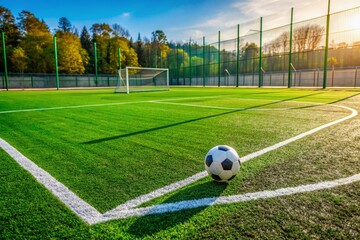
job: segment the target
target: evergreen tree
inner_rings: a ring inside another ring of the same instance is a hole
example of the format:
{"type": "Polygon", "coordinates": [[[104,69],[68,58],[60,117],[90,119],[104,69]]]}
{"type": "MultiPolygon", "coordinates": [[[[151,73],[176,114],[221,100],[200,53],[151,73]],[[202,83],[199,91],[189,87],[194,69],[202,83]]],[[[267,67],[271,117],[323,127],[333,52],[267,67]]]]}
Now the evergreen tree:
{"type": "Polygon", "coordinates": [[[69,20],[65,17],[61,17],[59,20],[58,25],[58,29],[64,32],[71,32],[72,28],[72,25],[69,20]]]}
{"type": "Polygon", "coordinates": [[[88,32],[87,28],[84,26],[81,32],[80,38],[81,44],[81,45],[86,51],[90,52],[91,48],[91,37],[89,33],[88,32]]]}
{"type": "Polygon", "coordinates": [[[133,45],[135,45],[134,47],[138,57],[138,62],[140,66],[146,66],[146,62],[144,52],[143,46],[143,42],[142,42],[140,33],[138,33],[138,35],[137,42],[133,45]]]}
{"type": "Polygon", "coordinates": [[[86,27],[84,26],[81,32],[80,36],[80,40],[82,48],[87,52],[88,58],[88,62],[85,66],[85,73],[93,73],[94,71],[94,56],[92,40],[90,35],[86,27]]]}

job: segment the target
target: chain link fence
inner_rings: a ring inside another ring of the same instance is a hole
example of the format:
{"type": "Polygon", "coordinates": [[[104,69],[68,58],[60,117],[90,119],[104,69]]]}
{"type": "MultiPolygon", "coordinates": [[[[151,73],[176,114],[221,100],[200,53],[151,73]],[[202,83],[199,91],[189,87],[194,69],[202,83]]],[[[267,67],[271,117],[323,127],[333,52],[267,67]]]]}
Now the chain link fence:
{"type": "Polygon", "coordinates": [[[168,57],[172,85],[203,86],[219,86],[290,87],[358,87],[360,83],[358,66],[360,66],[360,7],[355,8],[311,19],[294,22],[293,8],[290,16],[274,16],[245,23],[198,40],[191,40],[187,43],[178,45],[171,50],[168,57]]]}
{"type": "MultiPolygon", "coordinates": [[[[355,8],[310,19],[294,21],[297,16],[293,9],[288,13],[282,13],[276,16],[267,17],[243,23],[200,39],[193,39],[185,43],[178,43],[167,52],[166,59],[161,61],[161,66],[165,65],[169,68],[171,85],[199,86],[266,87],[356,87],[360,86],[359,68],[360,64],[360,6],[355,8]]],[[[0,88],[5,89],[98,87],[116,87],[118,75],[98,75],[95,70],[93,75],[70,75],[60,74],[58,78],[56,74],[38,74],[0,73],[0,88]]]]}

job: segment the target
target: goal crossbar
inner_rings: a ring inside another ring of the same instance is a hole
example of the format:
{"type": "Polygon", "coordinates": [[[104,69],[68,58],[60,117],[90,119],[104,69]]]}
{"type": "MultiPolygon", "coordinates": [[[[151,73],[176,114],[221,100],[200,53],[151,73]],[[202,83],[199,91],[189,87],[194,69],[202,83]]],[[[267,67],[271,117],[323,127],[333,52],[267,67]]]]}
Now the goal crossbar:
{"type": "Polygon", "coordinates": [[[143,91],[158,91],[169,90],[169,70],[166,68],[155,68],[133,67],[127,67],[123,69],[119,69],[118,73],[119,73],[118,83],[115,92],[121,92],[129,94],[130,92],[143,91]]]}

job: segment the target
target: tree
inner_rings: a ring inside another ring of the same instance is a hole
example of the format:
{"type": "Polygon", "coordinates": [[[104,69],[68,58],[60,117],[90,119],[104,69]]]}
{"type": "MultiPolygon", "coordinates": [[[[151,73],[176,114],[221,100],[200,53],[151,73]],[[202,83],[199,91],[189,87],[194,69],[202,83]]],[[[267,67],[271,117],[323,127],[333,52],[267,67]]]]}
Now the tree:
{"type": "Polygon", "coordinates": [[[320,26],[316,24],[312,25],[309,24],[304,26],[294,29],[293,36],[293,42],[294,50],[298,52],[302,52],[306,50],[315,50],[319,45],[321,41],[323,35],[325,31],[325,28],[320,26]]]}
{"type": "Polygon", "coordinates": [[[110,35],[113,30],[112,29],[109,25],[104,23],[102,24],[100,24],[96,23],[95,25],[94,23],[90,29],[93,33],[93,38],[95,38],[97,36],[110,38],[110,35]]]}
{"type": "Polygon", "coordinates": [[[53,37],[44,21],[40,21],[35,15],[27,11],[22,11],[19,15],[19,25],[22,35],[22,40],[19,45],[25,52],[27,59],[26,65],[27,67],[26,71],[31,72],[39,73],[43,73],[54,72],[54,54],[53,37]]]}
{"type": "Polygon", "coordinates": [[[72,25],[69,20],[65,17],[61,17],[59,20],[58,27],[58,29],[64,32],[71,32],[72,30],[72,25]]]}
{"type": "Polygon", "coordinates": [[[74,74],[83,74],[85,71],[85,67],[88,63],[89,60],[87,52],[81,47],[81,43],[79,38],[74,34],[69,32],[57,31],[58,47],[59,71],[59,72],[63,73],[74,74]]]}
{"type": "Polygon", "coordinates": [[[312,50],[314,50],[318,47],[325,32],[325,28],[319,25],[315,24],[309,26],[309,34],[308,38],[307,49],[312,50]]]}
{"type": "Polygon", "coordinates": [[[167,54],[170,50],[170,49],[167,45],[167,38],[165,34],[162,30],[157,30],[153,32],[152,33],[152,40],[151,44],[152,52],[153,53],[155,62],[154,62],[153,66],[155,67],[160,66],[161,62],[162,64],[166,58],[167,54]]]}
{"type": "MultiPolygon", "coordinates": [[[[98,72],[101,73],[109,73],[113,72],[111,67],[110,64],[110,43],[111,35],[112,31],[113,31],[109,25],[104,23],[100,24],[97,23],[92,25],[93,26],[89,29],[91,30],[93,34],[92,39],[97,45],[97,52],[98,68],[98,72]]],[[[95,61],[94,58],[93,61],[95,61]]]]}
{"type": "Polygon", "coordinates": [[[24,73],[24,72],[27,67],[27,56],[25,55],[25,51],[20,47],[16,47],[13,51],[10,57],[10,61],[11,61],[13,68],[14,71],[17,72],[24,73]]]}
{"type": "Polygon", "coordinates": [[[47,26],[43,20],[41,21],[33,14],[31,12],[23,10],[20,14],[19,12],[19,17],[17,18],[19,21],[18,26],[23,37],[26,33],[31,32],[37,32],[35,31],[42,32],[46,32],[50,33],[48,26],[47,26]]]}
{"type": "Polygon", "coordinates": [[[155,43],[163,44],[167,44],[167,38],[164,32],[162,31],[164,30],[157,30],[153,32],[152,33],[152,41],[155,43]]]}
{"type": "MultiPolygon", "coordinates": [[[[7,56],[11,56],[14,47],[18,46],[18,45],[20,41],[20,33],[17,26],[15,22],[15,18],[12,14],[9,9],[0,6],[0,32],[4,32],[5,34],[5,38],[7,49],[7,56]]],[[[4,58],[0,57],[0,72],[4,72],[4,58]]],[[[13,65],[9,65],[8,68],[9,72],[14,70],[13,65]]],[[[3,54],[2,44],[0,44],[0,53],[3,57],[2,53],[3,54]]],[[[0,42],[2,42],[1,36],[0,38],[0,42]]]]}
{"type": "Polygon", "coordinates": [[[53,37],[50,33],[46,32],[39,32],[31,32],[26,35],[23,39],[19,45],[25,52],[27,57],[27,72],[40,73],[47,73],[54,72],[55,67],[54,66],[54,54],[53,37]]]}
{"type": "Polygon", "coordinates": [[[84,26],[81,32],[80,39],[81,45],[83,49],[87,52],[88,58],[88,62],[85,66],[85,73],[93,73],[94,71],[94,53],[92,40],[90,35],[86,27],[84,26]]]}
{"type": "Polygon", "coordinates": [[[139,65],[142,66],[146,66],[146,62],[145,58],[143,45],[144,43],[142,42],[140,32],[138,35],[137,41],[134,45],[135,50],[137,54],[138,60],[139,65]]]}
{"type": "Polygon", "coordinates": [[[251,42],[253,43],[246,43],[244,47],[241,50],[241,56],[243,64],[241,65],[243,70],[243,72],[256,72],[255,65],[259,64],[258,63],[259,48],[256,44],[256,43],[251,42]]]}
{"type": "Polygon", "coordinates": [[[331,57],[328,59],[328,63],[332,68],[333,71],[335,67],[336,63],[337,65],[337,59],[335,57],[331,57]]]}
{"type": "Polygon", "coordinates": [[[108,24],[93,24],[91,30],[93,33],[93,41],[97,43],[97,49],[98,69],[99,73],[108,74],[112,74],[117,73],[118,67],[118,48],[121,48],[121,58],[122,66],[138,66],[138,60],[136,52],[134,48],[132,48],[132,43],[127,38],[120,36],[112,36],[113,30],[108,24]]]}
{"type": "Polygon", "coordinates": [[[118,48],[122,49],[121,50],[121,64],[122,68],[127,66],[131,66],[135,67],[139,66],[137,54],[134,48],[131,47],[130,42],[129,40],[124,37],[122,37],[116,36],[118,37],[113,37],[110,41],[109,50],[109,54],[110,64],[109,64],[111,68],[108,73],[116,73],[119,66],[118,63],[118,48]]]}
{"type": "Polygon", "coordinates": [[[122,25],[117,24],[113,24],[112,26],[113,32],[112,32],[114,36],[118,36],[128,38],[130,37],[130,35],[129,31],[121,26],[122,25]]]}
{"type": "Polygon", "coordinates": [[[91,48],[91,37],[89,33],[88,32],[87,28],[84,26],[81,33],[80,37],[81,45],[86,51],[90,52],[91,48]]]}
{"type": "Polygon", "coordinates": [[[9,45],[14,46],[14,47],[18,45],[20,37],[20,33],[18,28],[15,22],[15,18],[12,14],[10,10],[6,8],[0,6],[0,32],[5,32],[6,34],[6,42],[9,47],[9,45]]]}

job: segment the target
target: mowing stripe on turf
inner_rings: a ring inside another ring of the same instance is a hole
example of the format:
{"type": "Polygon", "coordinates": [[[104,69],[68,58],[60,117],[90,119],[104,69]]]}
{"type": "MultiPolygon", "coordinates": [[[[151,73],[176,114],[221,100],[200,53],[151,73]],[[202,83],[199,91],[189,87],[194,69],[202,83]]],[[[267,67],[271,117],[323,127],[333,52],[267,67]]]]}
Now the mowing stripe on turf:
{"type": "MultiPolygon", "coordinates": [[[[6,152],[21,166],[34,176],[37,181],[42,184],[77,215],[89,224],[93,224],[119,218],[124,218],[132,216],[140,216],[149,214],[162,213],[192,208],[217,204],[221,204],[251,200],[288,195],[301,192],[311,191],[329,188],[351,183],[360,180],[360,174],[348,178],[291,188],[280,189],[273,191],[266,191],[248,194],[223,197],[208,198],[168,204],[164,204],[156,205],[151,207],[134,209],[137,206],[154,198],[173,191],[196,181],[206,176],[206,172],[201,172],[181,181],[169,185],[162,188],[136,198],[118,206],[104,214],[99,213],[97,210],[80,198],[74,193],[44,170],[23,155],[8,143],[0,138],[0,147],[6,152]]],[[[351,111],[351,114],[343,118],[333,121],[279,143],[241,158],[241,161],[244,162],[297,140],[323,129],[354,117],[359,113],[355,110],[346,106],[333,105],[351,111]]],[[[94,106],[101,106],[99,105],[91,105],[94,106]]]]}
{"type": "Polygon", "coordinates": [[[319,190],[328,189],[344,185],[350,184],[355,182],[360,181],[360,173],[352,176],[345,178],[329,181],[322,182],[313,184],[301,185],[296,187],[282,188],[270,191],[270,190],[261,191],[257,192],[238,195],[227,196],[219,197],[205,198],[196,200],[192,200],[182,201],[170,203],[160,204],[149,207],[139,208],[135,209],[123,210],[116,212],[115,211],[104,214],[102,221],[106,221],[137,216],[143,216],[153,214],[159,214],[179,211],[183,210],[209,206],[226,204],[243,202],[261,199],[273,198],[301,193],[310,192],[319,190]]]}
{"type": "MultiPolygon", "coordinates": [[[[176,190],[182,187],[192,183],[202,178],[203,177],[207,176],[207,171],[202,172],[194,175],[181,181],[177,182],[156,190],[144,195],[142,195],[132,200],[130,200],[120,205],[113,210],[106,212],[110,214],[114,211],[117,211],[123,209],[136,207],[155,198],[165,194],[176,190]]],[[[351,114],[345,117],[323,125],[311,130],[298,135],[286,140],[273,145],[240,158],[240,161],[243,163],[254,158],[266,153],[277,149],[290,143],[305,137],[323,129],[341,122],[349,119],[355,117],[358,113],[357,111],[351,108],[343,106],[333,105],[335,106],[349,110],[351,114]]]]}

